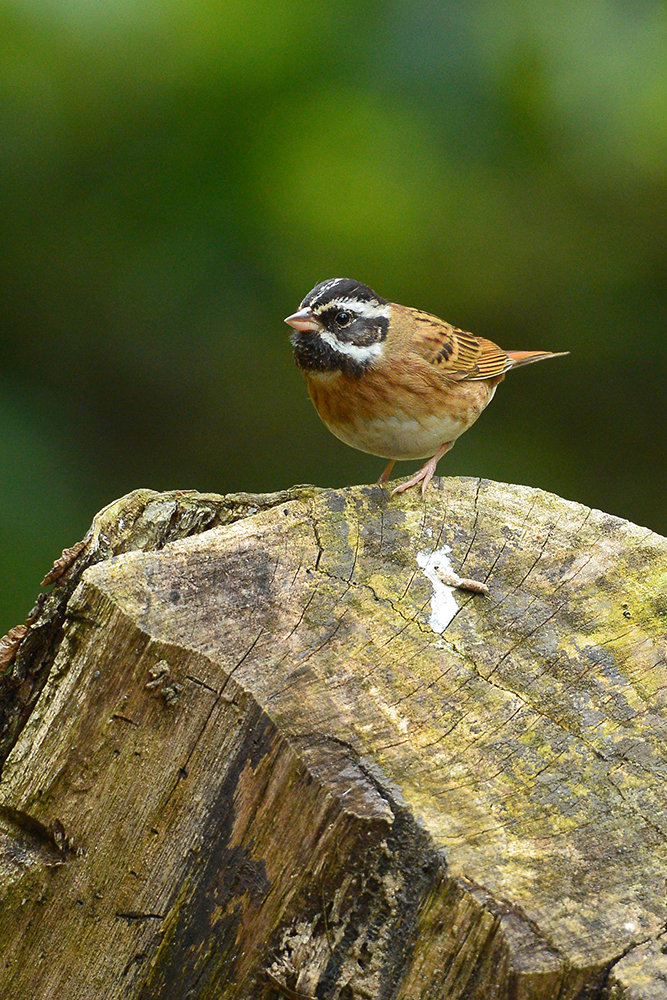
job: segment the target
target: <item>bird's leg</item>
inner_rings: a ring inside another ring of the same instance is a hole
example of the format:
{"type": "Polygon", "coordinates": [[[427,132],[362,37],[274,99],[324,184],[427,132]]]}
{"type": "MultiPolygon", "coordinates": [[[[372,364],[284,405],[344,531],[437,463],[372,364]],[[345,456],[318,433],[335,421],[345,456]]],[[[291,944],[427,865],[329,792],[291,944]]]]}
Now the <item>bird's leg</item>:
{"type": "Polygon", "coordinates": [[[417,473],[406,482],[401,484],[393,489],[391,495],[403,492],[421,483],[421,493],[424,494],[429,483],[435,473],[437,464],[441,457],[453,447],[454,442],[447,442],[442,444],[434,456],[426,461],[424,465],[419,469],[417,473]]]}
{"type": "Polygon", "coordinates": [[[395,463],[395,459],[391,459],[379,478],[376,485],[381,485],[387,482],[392,470],[395,463]]]}

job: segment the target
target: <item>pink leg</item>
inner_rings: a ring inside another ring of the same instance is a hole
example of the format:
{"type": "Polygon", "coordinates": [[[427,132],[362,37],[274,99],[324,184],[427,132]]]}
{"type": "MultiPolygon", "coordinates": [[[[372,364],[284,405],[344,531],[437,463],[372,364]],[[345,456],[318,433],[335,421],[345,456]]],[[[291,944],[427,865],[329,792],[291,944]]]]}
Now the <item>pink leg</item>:
{"type": "Polygon", "coordinates": [[[403,492],[421,483],[421,493],[424,494],[429,483],[435,473],[437,464],[441,457],[453,447],[454,442],[447,442],[442,444],[434,456],[427,461],[417,473],[406,482],[398,486],[393,489],[391,495],[403,492]]]}
{"type": "Polygon", "coordinates": [[[382,473],[378,480],[376,485],[381,485],[387,482],[392,470],[396,460],[390,460],[390,461],[382,473]]]}

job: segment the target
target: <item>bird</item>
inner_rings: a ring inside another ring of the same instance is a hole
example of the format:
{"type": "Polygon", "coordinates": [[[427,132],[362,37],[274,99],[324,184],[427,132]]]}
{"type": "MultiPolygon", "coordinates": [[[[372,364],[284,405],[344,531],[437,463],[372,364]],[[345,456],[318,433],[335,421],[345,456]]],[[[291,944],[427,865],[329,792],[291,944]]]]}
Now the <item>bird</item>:
{"type": "Polygon", "coordinates": [[[509,371],[531,363],[568,354],[564,352],[505,350],[490,340],[458,328],[423,310],[390,302],[359,281],[347,277],[321,281],[303,298],[297,311],[284,320],[292,329],[290,337],[296,364],[304,376],[311,400],[324,424],[342,442],[360,451],[390,460],[378,480],[379,486],[387,482],[396,461],[427,459],[414,475],[391,490],[392,496],[418,486],[424,495],[440,460],[490,403],[498,385],[509,371]]]}

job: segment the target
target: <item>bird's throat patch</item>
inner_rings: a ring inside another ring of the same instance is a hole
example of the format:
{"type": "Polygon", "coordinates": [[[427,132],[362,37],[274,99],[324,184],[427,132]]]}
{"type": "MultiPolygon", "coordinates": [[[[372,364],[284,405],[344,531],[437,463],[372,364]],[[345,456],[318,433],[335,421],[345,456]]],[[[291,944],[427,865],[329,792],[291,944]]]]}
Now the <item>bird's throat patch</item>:
{"type": "Polygon", "coordinates": [[[339,371],[358,378],[370,367],[379,361],[384,351],[384,340],[376,339],[367,344],[358,344],[341,339],[326,329],[314,332],[295,332],[291,337],[296,364],[306,371],[339,371]]]}

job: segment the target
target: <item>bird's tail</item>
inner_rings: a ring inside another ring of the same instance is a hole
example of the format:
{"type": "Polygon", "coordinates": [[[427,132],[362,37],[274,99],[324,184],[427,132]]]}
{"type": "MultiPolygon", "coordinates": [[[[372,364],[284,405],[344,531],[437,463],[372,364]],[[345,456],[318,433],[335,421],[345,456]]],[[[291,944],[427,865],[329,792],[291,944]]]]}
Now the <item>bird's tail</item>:
{"type": "Polygon", "coordinates": [[[506,352],[512,363],[512,368],[555,357],[564,356],[570,353],[569,351],[563,352],[529,351],[508,351],[506,352]]]}

